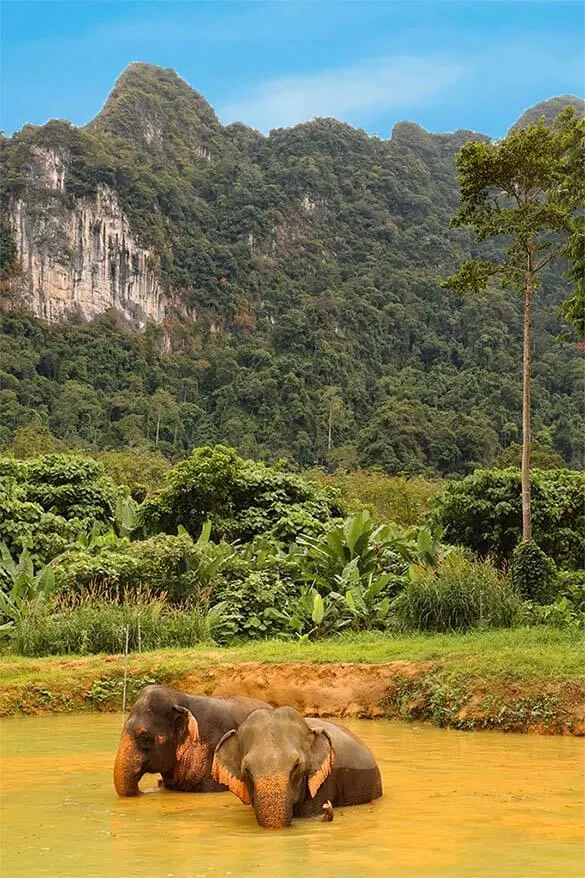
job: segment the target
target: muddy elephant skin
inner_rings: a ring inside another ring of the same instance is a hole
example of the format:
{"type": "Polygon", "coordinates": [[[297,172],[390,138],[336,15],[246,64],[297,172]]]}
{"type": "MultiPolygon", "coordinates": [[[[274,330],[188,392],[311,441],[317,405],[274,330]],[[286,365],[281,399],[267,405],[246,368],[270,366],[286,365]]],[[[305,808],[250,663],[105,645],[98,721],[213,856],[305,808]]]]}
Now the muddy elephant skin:
{"type": "Polygon", "coordinates": [[[216,748],[211,776],[219,783],[225,784],[246,804],[252,804],[260,826],[277,828],[289,825],[293,817],[306,817],[320,814],[326,801],[339,806],[367,803],[382,795],[381,777],[374,756],[361,741],[340,725],[319,719],[306,719],[293,708],[284,707],[271,711],[259,710],[250,715],[237,729],[227,733],[216,748]]]}
{"type": "Polygon", "coordinates": [[[158,685],[150,685],[142,690],[124,725],[114,767],[114,785],[119,797],[140,795],[138,783],[145,773],[161,774],[161,785],[168,789],[192,792],[220,791],[227,788],[210,777],[214,750],[221,737],[231,730],[237,729],[250,713],[259,708],[271,709],[266,703],[242,696],[219,698],[190,695],[158,685]]]}

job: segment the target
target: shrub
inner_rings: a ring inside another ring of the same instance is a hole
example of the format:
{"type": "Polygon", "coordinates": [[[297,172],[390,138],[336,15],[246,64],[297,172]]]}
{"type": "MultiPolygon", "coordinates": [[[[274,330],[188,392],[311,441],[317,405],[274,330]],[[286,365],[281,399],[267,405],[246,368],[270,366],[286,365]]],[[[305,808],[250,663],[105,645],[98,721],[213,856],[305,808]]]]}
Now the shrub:
{"type": "Polygon", "coordinates": [[[61,591],[72,590],[80,591],[92,586],[108,589],[119,597],[125,590],[136,590],[145,585],[153,596],[165,592],[172,604],[194,595],[199,596],[212,587],[214,580],[222,565],[232,554],[230,547],[224,544],[218,546],[193,541],[187,533],[177,535],[159,534],[146,540],[131,543],[124,538],[105,545],[69,553],[56,564],[55,570],[58,587],[61,591]]]}
{"type": "Polygon", "coordinates": [[[72,545],[80,532],[90,530],[96,522],[106,528],[116,517],[117,489],[105,475],[101,465],[80,455],[66,454],[45,455],[35,460],[20,461],[10,458],[0,458],[0,539],[5,542],[10,552],[17,555],[27,546],[33,560],[36,564],[45,564],[72,545]]]}
{"type": "Polygon", "coordinates": [[[35,564],[40,565],[47,563],[63,552],[74,543],[83,523],[77,519],[67,520],[61,516],[48,512],[44,512],[41,504],[24,501],[22,487],[13,483],[4,489],[0,488],[0,540],[5,542],[12,555],[20,555],[24,548],[28,549],[35,564]]]}
{"type": "Polygon", "coordinates": [[[225,607],[226,627],[232,637],[241,637],[253,639],[259,639],[278,635],[287,630],[286,621],[277,610],[287,607],[290,601],[294,599],[299,590],[285,583],[271,570],[251,570],[244,578],[222,583],[214,594],[225,607]]]}
{"type": "Polygon", "coordinates": [[[325,522],[332,516],[341,514],[341,508],[334,494],[316,487],[298,476],[281,472],[263,464],[241,459],[233,449],[219,445],[214,447],[206,446],[195,449],[189,459],[178,464],[166,475],[166,485],[157,497],[146,501],[140,509],[139,518],[145,534],[174,532],[180,523],[192,536],[199,532],[205,520],[211,520],[213,537],[247,541],[276,527],[281,539],[292,539],[299,530],[295,512],[308,517],[310,527],[314,526],[313,520],[325,522]]]}
{"type": "MultiPolygon", "coordinates": [[[[480,556],[493,556],[498,562],[509,561],[521,535],[521,478],[518,469],[479,470],[460,481],[450,483],[435,503],[434,517],[444,526],[444,539],[468,547],[480,556]]],[[[545,553],[553,558],[559,566],[577,569],[581,567],[585,553],[585,473],[568,470],[535,470],[531,473],[533,538],[545,553]]]]}
{"type": "Polygon", "coordinates": [[[563,597],[570,601],[578,612],[585,613],[585,570],[577,571],[560,571],[557,578],[556,586],[559,597],[563,597]]]}
{"type": "Polygon", "coordinates": [[[512,583],[520,595],[525,599],[534,600],[542,604],[548,603],[554,596],[557,574],[556,563],[539,548],[534,540],[519,543],[513,552],[510,567],[510,575],[512,583]]]}
{"type": "Polygon", "coordinates": [[[445,560],[438,571],[428,567],[412,567],[403,593],[396,598],[392,606],[393,617],[403,628],[421,631],[447,632],[489,627],[509,627],[513,625],[521,609],[521,602],[504,577],[488,562],[470,562],[458,557],[452,557],[445,560]]]}
{"type": "Polygon", "coordinates": [[[407,530],[388,524],[376,525],[367,509],[363,509],[341,522],[333,524],[316,536],[307,535],[298,538],[297,542],[303,554],[300,560],[304,579],[325,591],[341,580],[348,565],[354,563],[360,579],[387,573],[399,576],[404,573],[411,561],[424,561],[432,564],[437,561],[440,549],[437,531],[433,533],[427,528],[411,528],[407,530]]]}
{"type": "Polygon", "coordinates": [[[394,522],[404,527],[422,523],[430,508],[430,500],[440,492],[444,484],[443,481],[426,479],[422,477],[389,476],[381,470],[372,469],[366,470],[358,469],[352,472],[329,474],[317,469],[310,471],[311,477],[320,484],[337,488],[351,511],[357,511],[363,504],[377,520],[394,522]]]}
{"type": "Polygon", "coordinates": [[[542,605],[528,601],[524,603],[521,615],[521,621],[524,625],[531,626],[545,625],[578,630],[585,627],[585,613],[576,608],[572,601],[563,595],[553,603],[542,605]]]}
{"type": "Polygon", "coordinates": [[[98,453],[97,458],[102,464],[106,472],[116,485],[123,485],[128,487],[133,498],[139,502],[143,501],[147,495],[151,495],[164,486],[164,478],[170,467],[170,463],[163,455],[144,449],[134,449],[130,451],[106,451],[98,453]]]}
{"type": "Polygon", "coordinates": [[[114,517],[116,497],[116,489],[112,481],[106,476],[104,468],[100,463],[82,455],[72,454],[53,454],[32,460],[19,462],[16,478],[24,487],[24,500],[39,504],[45,512],[52,512],[67,519],[73,518],[108,521],[114,517]]]}

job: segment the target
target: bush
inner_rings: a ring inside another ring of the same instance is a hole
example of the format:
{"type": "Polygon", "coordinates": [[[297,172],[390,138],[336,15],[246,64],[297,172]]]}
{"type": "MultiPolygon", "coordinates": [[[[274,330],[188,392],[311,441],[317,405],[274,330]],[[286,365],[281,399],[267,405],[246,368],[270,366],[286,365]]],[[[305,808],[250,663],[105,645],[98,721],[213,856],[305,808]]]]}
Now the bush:
{"type": "Polygon", "coordinates": [[[13,483],[4,490],[0,487],[0,541],[4,542],[12,554],[18,556],[27,547],[35,564],[40,565],[45,564],[62,553],[74,543],[83,523],[77,519],[68,521],[61,516],[48,512],[44,512],[41,505],[23,500],[24,493],[22,487],[13,483]]]}
{"type": "Polygon", "coordinates": [[[510,575],[512,583],[518,592],[524,599],[537,601],[542,604],[550,602],[554,596],[557,577],[557,571],[555,562],[541,550],[534,540],[519,543],[513,552],[510,567],[510,575]]]}
{"type": "Polygon", "coordinates": [[[215,632],[220,629],[223,622],[221,606],[209,612],[205,607],[174,609],[168,606],[163,596],[154,597],[143,591],[137,594],[125,596],[120,604],[115,602],[115,596],[88,594],[72,599],[62,599],[51,607],[30,605],[22,611],[16,625],[13,642],[16,653],[27,656],[62,655],[67,654],[122,653],[125,648],[127,628],[129,635],[129,650],[151,650],[169,647],[189,647],[202,642],[213,642],[215,632]]]}
{"type": "Polygon", "coordinates": [[[148,496],[163,488],[165,475],[170,468],[170,463],[163,455],[143,449],[134,449],[130,451],[107,451],[101,452],[96,456],[103,466],[105,471],[116,485],[123,485],[128,487],[134,499],[141,503],[148,496]]]}
{"type": "Polygon", "coordinates": [[[403,593],[396,598],[392,606],[393,616],[402,628],[423,631],[444,632],[465,631],[473,628],[508,627],[513,625],[521,609],[521,602],[504,577],[488,562],[470,562],[458,557],[452,557],[445,560],[438,571],[428,567],[413,567],[403,593]]]}
{"type": "Polygon", "coordinates": [[[170,603],[176,603],[190,596],[201,597],[203,592],[210,589],[223,562],[233,553],[228,545],[201,544],[194,542],[187,533],[177,535],[159,534],[146,540],[131,543],[126,539],[116,540],[110,544],[68,553],[65,557],[56,563],[55,571],[58,588],[62,591],[81,591],[90,587],[106,588],[119,597],[125,591],[136,591],[146,586],[152,595],[166,594],[170,603]]]}
{"type": "Polygon", "coordinates": [[[419,477],[389,476],[381,470],[356,470],[348,473],[338,472],[332,475],[318,469],[310,471],[310,476],[320,484],[333,487],[339,490],[343,499],[351,511],[357,511],[363,504],[377,520],[394,522],[404,527],[422,523],[430,508],[430,500],[440,492],[444,483],[439,480],[432,480],[419,477]]]}
{"type": "Polygon", "coordinates": [[[145,534],[175,532],[179,523],[192,535],[198,534],[205,520],[211,520],[214,538],[249,541],[259,534],[268,532],[275,527],[281,540],[293,539],[299,531],[298,514],[307,518],[309,527],[314,528],[314,521],[326,522],[331,516],[341,515],[341,508],[334,493],[320,489],[298,476],[281,472],[263,464],[241,459],[233,449],[219,445],[214,447],[206,446],[195,449],[189,459],[178,464],[167,474],[165,487],[156,498],[146,501],[140,509],[139,518],[145,534]]]}
{"type": "MultiPolygon", "coordinates": [[[[449,542],[466,546],[480,556],[493,556],[499,563],[509,561],[521,535],[521,478],[518,469],[479,470],[460,481],[450,483],[435,503],[434,517],[444,526],[444,538],[449,542]]],[[[585,554],[585,473],[568,470],[535,470],[531,473],[533,538],[545,553],[553,558],[559,566],[574,569],[581,568],[585,554]]]]}
{"type": "Polygon", "coordinates": [[[585,570],[580,570],[576,571],[562,571],[558,573],[557,581],[556,585],[559,596],[568,599],[578,612],[585,613],[585,570]]]}
{"type": "Polygon", "coordinates": [[[24,485],[24,500],[39,504],[45,512],[50,512],[68,519],[73,518],[106,521],[113,519],[117,493],[113,482],[106,476],[104,468],[100,463],[82,455],[72,454],[52,454],[33,460],[18,462],[18,469],[15,475],[16,480],[24,485]]]}
{"type": "Polygon", "coordinates": [[[528,601],[524,603],[521,615],[521,620],[524,625],[532,627],[542,625],[579,630],[585,627],[585,613],[577,609],[572,601],[563,596],[557,599],[554,603],[542,605],[528,601]]]}
{"type": "Polygon", "coordinates": [[[13,555],[18,555],[27,546],[35,563],[45,564],[74,544],[79,533],[91,529],[96,522],[105,528],[114,520],[116,513],[117,491],[113,483],[107,478],[101,465],[80,455],[66,454],[45,455],[35,460],[20,461],[10,458],[0,458],[0,537],[13,555]]]}

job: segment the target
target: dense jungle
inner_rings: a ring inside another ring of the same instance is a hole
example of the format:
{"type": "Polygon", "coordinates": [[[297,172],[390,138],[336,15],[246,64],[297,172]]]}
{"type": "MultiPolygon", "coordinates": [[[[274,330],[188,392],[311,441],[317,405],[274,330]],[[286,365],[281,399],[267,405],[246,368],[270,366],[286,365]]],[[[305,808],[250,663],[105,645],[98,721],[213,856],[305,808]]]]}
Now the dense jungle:
{"type": "MultiPolygon", "coordinates": [[[[521,399],[521,300],[502,288],[462,298],[439,285],[467,257],[498,252],[498,242],[478,248],[470,233],[449,227],[458,200],[455,155],[466,140],[488,138],[470,131],[431,135],[413,122],[397,123],[388,139],[377,138],[333,119],[319,119],[265,135],[239,124],[222,126],[207,101],[170,70],[134,63],[121,75],[99,116],[82,129],[57,120],[40,127],[27,125],[11,138],[2,138],[2,205],[21,197],[40,214],[56,214],[103,183],[116,191],[137,235],[156,255],[157,269],[174,304],[163,322],[136,334],[111,312],[90,323],[47,324],[21,309],[10,290],[18,271],[15,242],[5,221],[1,227],[3,308],[0,365],[0,442],[4,450],[49,452],[72,448],[94,452],[127,448],[155,449],[173,461],[204,443],[225,442],[247,457],[334,470],[377,466],[389,475],[462,476],[480,466],[519,464],[521,399]],[[40,188],[31,170],[38,148],[57,150],[67,159],[66,183],[62,192],[40,188]]],[[[557,265],[545,269],[535,308],[533,407],[535,465],[580,467],[583,463],[582,351],[558,311],[571,286],[557,265]]],[[[572,104],[582,113],[583,101],[561,97],[532,108],[517,124],[523,124],[572,104]]]]}

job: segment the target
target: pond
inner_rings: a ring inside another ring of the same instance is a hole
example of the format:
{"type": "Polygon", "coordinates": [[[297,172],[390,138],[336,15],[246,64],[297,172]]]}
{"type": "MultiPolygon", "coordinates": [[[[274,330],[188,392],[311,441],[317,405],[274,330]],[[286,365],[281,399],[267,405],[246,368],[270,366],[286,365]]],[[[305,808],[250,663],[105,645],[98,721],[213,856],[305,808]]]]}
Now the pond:
{"type": "MultiPolygon", "coordinates": [[[[386,876],[437,878],[465,878],[539,876],[571,878],[583,875],[583,743],[580,739],[442,730],[426,726],[362,720],[343,723],[367,742],[380,762],[385,790],[383,798],[369,805],[336,810],[333,823],[296,819],[288,830],[261,830],[251,810],[229,793],[199,795],[157,791],[137,799],[117,799],[112,785],[111,774],[121,726],[121,715],[85,714],[1,720],[2,764],[1,780],[2,876],[47,876],[65,878],[104,876],[138,876],[149,878],[207,878],[211,876],[268,876],[272,878],[386,876]]],[[[155,788],[156,778],[147,775],[141,788],[155,788]]]]}

